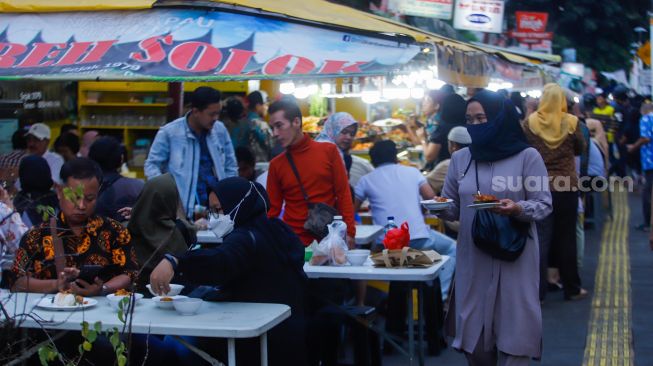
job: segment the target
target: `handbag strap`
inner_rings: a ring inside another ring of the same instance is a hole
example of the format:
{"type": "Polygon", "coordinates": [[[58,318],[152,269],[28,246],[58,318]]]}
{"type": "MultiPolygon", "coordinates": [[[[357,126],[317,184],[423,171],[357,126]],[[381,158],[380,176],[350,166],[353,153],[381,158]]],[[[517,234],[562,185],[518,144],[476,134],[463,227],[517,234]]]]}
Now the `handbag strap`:
{"type": "Polygon", "coordinates": [[[309,196],[305,190],[300,178],[299,174],[293,159],[289,151],[285,151],[287,152],[285,154],[293,172],[299,184],[303,197],[307,204],[310,204],[309,196]]]}
{"type": "Polygon", "coordinates": [[[475,163],[475,177],[477,190],[477,194],[481,195],[480,194],[480,191],[478,173],[478,166],[477,161],[475,161],[470,158],[470,160],[463,174],[463,178],[465,176],[470,168],[472,161],[475,163]]]}

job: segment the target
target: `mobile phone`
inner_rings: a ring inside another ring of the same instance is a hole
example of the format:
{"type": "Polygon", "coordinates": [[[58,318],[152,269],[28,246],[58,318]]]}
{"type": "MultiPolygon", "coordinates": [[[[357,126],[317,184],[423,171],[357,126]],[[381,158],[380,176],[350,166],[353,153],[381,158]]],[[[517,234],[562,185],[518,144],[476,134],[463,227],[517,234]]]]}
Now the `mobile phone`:
{"type": "Polygon", "coordinates": [[[78,278],[79,279],[83,280],[90,284],[94,284],[95,278],[99,276],[101,270],[102,270],[103,266],[99,265],[83,265],[80,270],[80,272],[78,278]]]}

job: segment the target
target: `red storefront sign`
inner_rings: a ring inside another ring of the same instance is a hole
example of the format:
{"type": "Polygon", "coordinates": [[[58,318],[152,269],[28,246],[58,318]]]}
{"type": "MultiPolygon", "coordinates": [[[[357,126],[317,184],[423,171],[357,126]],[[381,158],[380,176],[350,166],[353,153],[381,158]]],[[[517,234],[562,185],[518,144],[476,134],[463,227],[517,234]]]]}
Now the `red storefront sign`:
{"type": "Polygon", "coordinates": [[[536,12],[528,12],[518,11],[514,13],[516,14],[517,28],[516,26],[518,32],[533,33],[538,33],[545,32],[548,19],[548,13],[536,12]]]}

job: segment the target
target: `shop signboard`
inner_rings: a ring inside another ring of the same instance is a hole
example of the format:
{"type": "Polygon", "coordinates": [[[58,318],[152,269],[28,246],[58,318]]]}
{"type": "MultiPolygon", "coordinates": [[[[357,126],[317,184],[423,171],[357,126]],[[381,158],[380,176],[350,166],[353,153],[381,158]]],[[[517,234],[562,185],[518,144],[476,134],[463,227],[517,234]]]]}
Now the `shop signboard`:
{"type": "Polygon", "coordinates": [[[454,0],[404,0],[399,3],[399,9],[401,13],[408,15],[443,19],[448,20],[452,18],[454,0]]]}
{"type": "Polygon", "coordinates": [[[437,46],[437,55],[438,79],[451,84],[469,87],[486,87],[489,83],[492,70],[489,59],[485,54],[464,52],[445,46],[437,46]]]}
{"type": "Polygon", "coordinates": [[[548,13],[538,12],[533,12],[515,11],[516,19],[516,26],[518,32],[529,33],[541,33],[545,32],[547,24],[548,18],[548,13]]]}
{"type": "Polygon", "coordinates": [[[295,76],[322,77],[368,75],[384,73],[400,68],[421,51],[419,45],[401,43],[396,40],[331,30],[252,15],[194,10],[168,9],[153,9],[145,11],[127,11],[23,14],[0,14],[0,78],[9,79],[24,77],[59,79],[96,79],[211,80],[280,79],[295,76]]]}
{"type": "Polygon", "coordinates": [[[501,0],[456,0],[454,19],[454,28],[463,30],[478,31],[492,33],[502,33],[503,18],[504,12],[504,2],[501,0]]]}

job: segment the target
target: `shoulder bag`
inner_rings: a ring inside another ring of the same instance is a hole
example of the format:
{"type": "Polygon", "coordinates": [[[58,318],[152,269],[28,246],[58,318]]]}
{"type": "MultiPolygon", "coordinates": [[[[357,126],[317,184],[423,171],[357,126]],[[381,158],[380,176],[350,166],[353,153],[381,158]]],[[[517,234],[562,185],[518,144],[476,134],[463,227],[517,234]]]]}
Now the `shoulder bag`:
{"type": "Polygon", "coordinates": [[[303,186],[297,169],[291,155],[287,150],[286,155],[293,172],[299,184],[304,199],[308,206],[308,214],[304,226],[305,229],[318,239],[320,240],[327,236],[328,232],[327,225],[333,222],[334,216],[338,216],[338,212],[335,208],[324,203],[317,203],[311,202],[308,195],[303,186]]]}
{"type": "MultiPolygon", "coordinates": [[[[495,213],[489,210],[476,210],[472,224],[472,236],[475,246],[485,253],[497,259],[505,261],[514,261],[519,258],[525,247],[529,234],[530,223],[519,221],[511,217],[495,213]]],[[[478,166],[475,161],[476,181],[477,191],[480,193],[478,177],[478,166]]]]}

